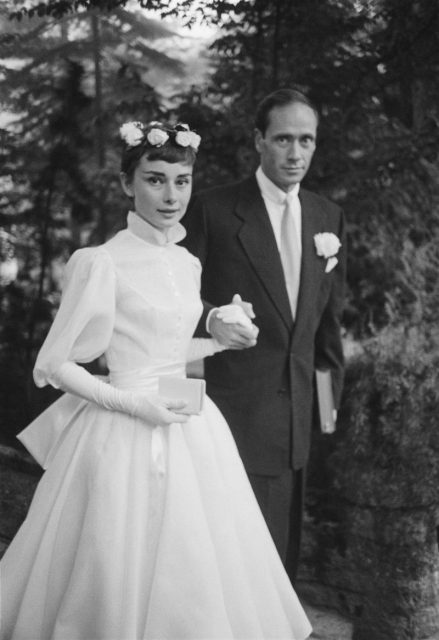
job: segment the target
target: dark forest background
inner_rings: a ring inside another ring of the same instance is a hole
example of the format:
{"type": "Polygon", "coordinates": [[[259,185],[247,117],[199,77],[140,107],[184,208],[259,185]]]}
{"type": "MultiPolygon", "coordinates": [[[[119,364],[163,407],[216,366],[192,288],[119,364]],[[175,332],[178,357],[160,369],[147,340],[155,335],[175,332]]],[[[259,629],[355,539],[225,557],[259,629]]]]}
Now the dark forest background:
{"type": "Polygon", "coordinates": [[[203,138],[196,171],[196,189],[240,178],[254,170],[257,160],[253,147],[253,115],[256,103],[269,91],[293,84],[310,93],[322,112],[317,152],[305,185],[338,202],[347,213],[349,241],[348,289],[344,325],[347,354],[372,353],[374,363],[391,351],[392,363],[386,374],[390,388],[393,374],[404,394],[410,394],[413,386],[428,379],[429,401],[438,409],[436,359],[431,355],[438,353],[439,267],[439,5],[437,0],[252,0],[229,2],[216,0],[144,1],[52,1],[40,2],[0,2],[0,441],[14,445],[14,435],[54,397],[52,389],[36,390],[32,380],[33,362],[59,303],[62,268],[71,252],[81,246],[102,242],[122,225],[127,206],[118,184],[119,127],[124,121],[159,119],[188,122],[203,138]],[[202,42],[195,33],[176,26],[203,24],[210,27],[208,40],[202,42]],[[401,363],[410,361],[409,382],[401,363]]]}

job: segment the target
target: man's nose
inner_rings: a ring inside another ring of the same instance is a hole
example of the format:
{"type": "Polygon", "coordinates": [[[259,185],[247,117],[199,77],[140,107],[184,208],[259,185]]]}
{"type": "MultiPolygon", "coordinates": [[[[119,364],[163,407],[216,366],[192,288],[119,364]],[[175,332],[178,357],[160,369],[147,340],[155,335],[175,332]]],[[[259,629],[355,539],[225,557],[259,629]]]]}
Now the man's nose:
{"type": "Polygon", "coordinates": [[[288,148],[288,157],[291,159],[296,160],[301,158],[301,149],[300,144],[298,140],[293,140],[290,144],[288,148]]]}

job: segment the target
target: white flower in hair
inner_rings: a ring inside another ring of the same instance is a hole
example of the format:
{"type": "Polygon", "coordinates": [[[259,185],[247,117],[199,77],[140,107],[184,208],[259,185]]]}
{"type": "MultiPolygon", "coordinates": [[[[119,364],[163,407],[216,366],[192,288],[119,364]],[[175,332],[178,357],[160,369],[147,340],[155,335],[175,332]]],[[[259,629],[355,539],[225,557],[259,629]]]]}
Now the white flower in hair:
{"type": "Polygon", "coordinates": [[[201,136],[194,132],[190,132],[191,137],[191,141],[190,146],[197,150],[200,144],[201,140],[201,136]]]}
{"type": "Polygon", "coordinates": [[[141,123],[135,122],[129,122],[124,124],[120,128],[120,133],[121,137],[127,145],[133,147],[138,145],[142,142],[144,137],[144,133],[142,128],[141,123]]]}
{"type": "Polygon", "coordinates": [[[181,146],[186,147],[190,145],[191,143],[191,133],[188,131],[177,131],[175,138],[176,143],[181,146]]]}
{"type": "Polygon", "coordinates": [[[159,147],[164,145],[169,138],[169,136],[167,132],[161,129],[153,128],[147,133],[146,137],[147,141],[153,146],[159,147]]]}
{"type": "Polygon", "coordinates": [[[184,147],[191,146],[194,150],[198,149],[201,139],[199,135],[194,132],[190,131],[181,131],[181,130],[176,133],[175,140],[177,144],[184,147]]]}

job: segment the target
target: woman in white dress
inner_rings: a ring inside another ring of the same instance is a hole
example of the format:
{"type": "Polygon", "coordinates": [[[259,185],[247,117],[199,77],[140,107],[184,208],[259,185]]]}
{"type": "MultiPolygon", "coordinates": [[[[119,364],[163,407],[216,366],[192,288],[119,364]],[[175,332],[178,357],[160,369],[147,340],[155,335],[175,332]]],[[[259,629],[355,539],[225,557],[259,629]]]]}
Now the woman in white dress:
{"type": "MultiPolygon", "coordinates": [[[[37,386],[49,384],[68,392],[20,436],[46,469],[36,491],[29,513],[1,562],[1,640],[302,640],[310,636],[311,626],[287,578],[254,497],[229,429],[218,409],[207,397],[200,415],[184,415],[184,403],[158,397],[158,378],[168,376],[184,378],[186,361],[214,354],[221,347],[212,340],[190,340],[201,312],[199,261],[176,243],[186,234],[180,223],[191,193],[192,169],[199,137],[184,124],[173,128],[157,123],[128,123],[120,129],[124,142],[121,179],[124,192],[132,199],[134,210],[128,214],[127,228],[101,246],[76,250],[67,265],[61,306],[36,361],[34,376],[37,386]],[[109,383],[93,376],[77,363],[89,362],[104,353],[109,367],[109,383]]],[[[238,307],[225,307],[224,314],[237,311],[238,307]]]]}

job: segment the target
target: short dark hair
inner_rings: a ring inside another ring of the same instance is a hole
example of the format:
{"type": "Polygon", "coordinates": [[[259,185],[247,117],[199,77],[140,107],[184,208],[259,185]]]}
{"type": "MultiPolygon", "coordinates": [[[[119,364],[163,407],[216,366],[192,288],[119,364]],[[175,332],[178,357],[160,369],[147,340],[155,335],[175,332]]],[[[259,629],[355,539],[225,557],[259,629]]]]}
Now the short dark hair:
{"type": "Polygon", "coordinates": [[[164,124],[154,122],[142,127],[146,133],[153,128],[168,132],[169,138],[160,146],[151,146],[145,136],[142,142],[134,146],[124,145],[121,156],[121,172],[125,174],[128,180],[131,181],[137,166],[144,155],[150,161],[161,160],[171,163],[180,163],[192,166],[196,158],[196,150],[191,146],[182,146],[176,142],[175,135],[179,129],[164,124]]]}
{"type": "Polygon", "coordinates": [[[161,147],[157,148],[144,147],[146,145],[140,145],[136,147],[124,149],[122,153],[121,164],[121,171],[127,176],[128,180],[132,179],[137,166],[144,155],[150,161],[158,160],[162,160],[166,162],[187,164],[191,166],[195,163],[196,152],[190,147],[178,147],[170,142],[168,142],[161,147]]]}
{"type": "Polygon", "coordinates": [[[300,90],[295,88],[284,88],[275,91],[264,97],[257,106],[255,120],[255,126],[264,136],[268,125],[270,112],[275,108],[297,103],[305,104],[313,110],[318,122],[319,118],[319,112],[317,107],[311,99],[304,93],[300,90]]]}

